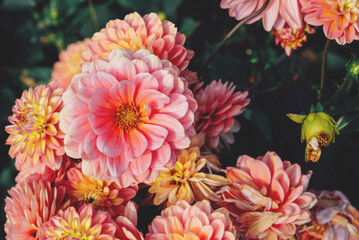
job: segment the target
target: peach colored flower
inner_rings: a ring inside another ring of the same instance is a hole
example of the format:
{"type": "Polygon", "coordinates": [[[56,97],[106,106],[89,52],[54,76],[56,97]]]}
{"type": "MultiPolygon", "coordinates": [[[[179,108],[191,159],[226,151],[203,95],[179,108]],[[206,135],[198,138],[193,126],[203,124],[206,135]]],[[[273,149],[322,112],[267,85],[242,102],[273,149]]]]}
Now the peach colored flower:
{"type": "MultiPolygon", "coordinates": [[[[105,28],[94,34],[89,45],[89,50],[82,55],[85,62],[92,61],[98,59],[107,60],[108,57],[111,51],[117,48],[128,49],[135,51],[146,48],[161,59],[167,59],[182,72],[185,70],[194,54],[193,50],[188,50],[183,46],[185,42],[185,35],[176,31],[178,30],[173,23],[166,20],[162,22],[155,13],[147,14],[143,18],[136,12],[134,12],[125,16],[124,20],[117,19],[108,22],[105,28]]],[[[193,73],[185,72],[184,78],[186,76],[190,83],[194,79],[198,78],[193,73]]]]}
{"type": "Polygon", "coordinates": [[[359,211],[353,207],[343,193],[336,191],[331,192],[329,191],[314,192],[317,196],[318,201],[315,206],[311,209],[312,215],[311,223],[309,223],[300,230],[298,234],[302,240],[319,240],[323,239],[344,240],[352,240],[359,239],[359,211]]]}
{"type": "Polygon", "coordinates": [[[268,152],[265,156],[255,159],[245,155],[238,158],[236,167],[227,167],[227,177],[230,184],[221,189],[223,200],[218,203],[228,209],[241,236],[247,239],[287,239],[294,236],[298,226],[302,225],[310,221],[310,214],[309,210],[316,202],[316,198],[314,194],[305,191],[308,185],[310,177],[312,173],[310,172],[306,175],[302,175],[300,166],[297,164],[291,164],[287,161],[282,161],[274,152],[268,152]]]}
{"type": "Polygon", "coordinates": [[[161,60],[144,48],[138,51],[116,49],[110,55],[108,61],[98,60],[91,63],[85,63],[83,67],[83,73],[76,75],[73,79],[72,83],[63,95],[65,106],[60,115],[61,120],[60,127],[65,133],[65,146],[66,152],[70,157],[83,159],[82,170],[85,175],[96,179],[107,180],[116,179],[121,188],[143,181],[152,182],[157,178],[159,171],[172,167],[180,151],[190,145],[190,139],[196,134],[193,125],[194,115],[197,105],[192,93],[183,81],[178,76],[178,72],[168,60],[161,60]]]}
{"type": "MultiPolygon", "coordinates": [[[[248,22],[250,24],[262,19],[264,29],[269,32],[273,27],[277,29],[282,29],[287,24],[294,29],[298,29],[302,27],[302,22],[303,20],[300,8],[300,4],[298,0],[271,0],[265,10],[259,15],[248,22]]],[[[244,19],[253,13],[257,11],[262,7],[266,0],[222,0],[220,6],[224,9],[229,9],[229,15],[236,18],[238,20],[244,19]]]]}
{"type": "Polygon", "coordinates": [[[306,33],[312,34],[316,31],[310,27],[310,26],[306,24],[305,26],[299,29],[293,29],[287,26],[281,29],[274,29],[272,33],[275,37],[275,42],[278,46],[279,42],[281,46],[285,51],[288,56],[290,56],[291,55],[292,49],[297,50],[298,48],[303,46],[303,42],[307,42],[307,37],[306,33]]]}
{"type": "Polygon", "coordinates": [[[13,115],[9,117],[10,125],[5,127],[6,132],[10,134],[6,142],[7,145],[11,145],[9,152],[10,156],[15,159],[15,166],[20,171],[27,168],[34,168],[38,173],[43,173],[46,167],[56,170],[60,168],[64,153],[64,146],[63,142],[64,134],[59,128],[59,113],[63,107],[63,103],[61,96],[63,90],[60,88],[53,88],[53,85],[40,85],[35,88],[31,88],[27,91],[24,91],[21,98],[16,100],[15,104],[12,109],[13,115]]]}
{"type": "Polygon", "coordinates": [[[68,196],[71,200],[71,205],[77,208],[84,204],[91,203],[96,210],[107,211],[112,217],[116,217],[119,215],[123,215],[126,203],[135,196],[138,190],[138,186],[133,186],[126,188],[122,188],[118,186],[115,182],[110,182],[106,181],[96,180],[86,176],[82,173],[80,168],[75,167],[68,170],[67,174],[66,189],[68,196]]]}
{"type": "Polygon", "coordinates": [[[82,59],[81,57],[82,53],[86,51],[88,48],[89,39],[85,39],[84,41],[79,41],[75,43],[68,45],[67,49],[60,52],[59,57],[59,61],[55,63],[50,81],[56,82],[60,88],[66,89],[71,82],[72,77],[77,74],[81,72],[82,59]]]}
{"type": "Polygon", "coordinates": [[[10,197],[6,197],[5,202],[5,211],[7,219],[5,225],[6,239],[11,240],[18,240],[22,239],[31,240],[39,239],[40,229],[44,222],[48,221],[53,216],[60,210],[65,208],[69,205],[69,201],[64,201],[65,192],[65,188],[61,186],[59,187],[52,187],[50,182],[44,182],[40,181],[28,182],[25,181],[17,184],[16,186],[9,191],[10,197]]]}
{"type": "Polygon", "coordinates": [[[200,89],[196,92],[195,97],[198,103],[198,109],[195,113],[195,128],[197,132],[204,132],[206,135],[206,144],[211,148],[218,148],[220,138],[221,136],[225,143],[234,143],[234,138],[232,132],[237,132],[240,128],[239,123],[233,118],[244,111],[244,107],[248,105],[251,99],[245,98],[248,96],[248,92],[234,92],[235,88],[233,84],[227,82],[223,84],[221,80],[217,81],[213,81],[203,89],[200,89]]]}
{"type": "Polygon", "coordinates": [[[137,228],[136,229],[137,221],[137,210],[135,205],[133,202],[129,201],[126,206],[125,209],[123,216],[120,216],[116,218],[116,226],[117,224],[116,232],[115,236],[121,240],[144,240],[143,234],[139,232],[137,228]]]}
{"type": "Polygon", "coordinates": [[[319,26],[323,26],[323,30],[325,35],[328,39],[335,39],[337,43],[343,45],[359,39],[359,28],[358,24],[359,8],[359,2],[356,0],[300,0],[302,5],[302,11],[304,15],[304,21],[310,25],[319,26]]]}
{"type": "Polygon", "coordinates": [[[91,204],[86,205],[85,203],[77,212],[74,207],[70,206],[66,210],[59,212],[59,214],[53,217],[47,222],[42,226],[40,240],[76,239],[107,240],[114,240],[116,229],[116,225],[109,214],[105,212],[96,211],[91,204]]]}
{"type": "Polygon", "coordinates": [[[149,227],[149,233],[146,234],[146,240],[205,240],[235,240],[235,228],[233,227],[227,209],[221,208],[213,211],[209,201],[205,200],[198,202],[192,206],[186,201],[182,200],[162,211],[161,216],[156,216],[149,227]]]}
{"type": "Polygon", "coordinates": [[[153,202],[155,205],[159,205],[165,202],[167,206],[173,205],[180,200],[185,200],[191,204],[194,200],[198,201],[206,199],[213,201],[218,201],[221,197],[213,192],[218,187],[227,183],[227,179],[219,175],[205,173],[201,171],[206,166],[206,158],[201,157],[199,147],[194,147],[187,150],[183,150],[176,163],[173,169],[165,171],[161,171],[156,181],[152,183],[149,192],[155,195],[153,202]]]}

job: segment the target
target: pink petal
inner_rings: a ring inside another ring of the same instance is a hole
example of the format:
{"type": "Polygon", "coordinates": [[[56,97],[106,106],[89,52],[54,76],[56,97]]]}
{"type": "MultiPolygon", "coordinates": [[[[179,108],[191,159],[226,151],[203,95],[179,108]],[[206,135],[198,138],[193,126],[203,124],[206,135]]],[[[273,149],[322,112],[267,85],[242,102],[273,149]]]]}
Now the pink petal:
{"type": "Polygon", "coordinates": [[[112,86],[109,92],[110,95],[112,99],[118,102],[118,103],[122,105],[126,105],[133,102],[134,98],[135,88],[136,88],[134,83],[131,81],[128,80],[124,80],[112,86]]]}
{"type": "Polygon", "coordinates": [[[124,142],[124,135],[122,129],[117,128],[116,130],[108,132],[105,134],[98,136],[97,141],[97,148],[103,153],[110,157],[115,157],[119,156],[122,152],[124,148],[125,143],[124,142]]]}

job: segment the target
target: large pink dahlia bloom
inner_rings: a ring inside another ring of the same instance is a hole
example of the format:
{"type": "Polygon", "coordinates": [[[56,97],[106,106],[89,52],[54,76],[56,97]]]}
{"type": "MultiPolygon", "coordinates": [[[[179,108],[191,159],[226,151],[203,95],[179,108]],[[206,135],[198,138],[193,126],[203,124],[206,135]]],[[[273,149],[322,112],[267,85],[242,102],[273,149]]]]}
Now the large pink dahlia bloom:
{"type": "Polygon", "coordinates": [[[187,202],[182,200],[162,211],[161,216],[157,216],[149,226],[149,232],[146,236],[146,240],[159,240],[157,239],[166,240],[235,240],[235,229],[233,226],[227,210],[222,208],[213,211],[209,201],[205,200],[198,202],[192,206],[187,202]]]}
{"type": "Polygon", "coordinates": [[[339,44],[343,45],[359,39],[359,18],[359,2],[356,0],[300,0],[302,5],[302,11],[304,14],[304,19],[308,24],[316,26],[323,26],[323,30],[325,35],[328,39],[335,39],[339,44]]]}
{"type": "Polygon", "coordinates": [[[9,191],[10,197],[6,197],[5,202],[5,211],[7,219],[5,225],[6,239],[11,240],[35,240],[39,239],[40,233],[40,229],[44,223],[48,221],[51,217],[57,214],[59,210],[64,209],[69,205],[69,201],[64,201],[65,191],[65,187],[52,187],[50,182],[25,182],[17,183],[17,185],[9,191]]]}
{"type": "Polygon", "coordinates": [[[62,95],[66,105],[60,115],[61,120],[60,125],[66,136],[64,141],[66,152],[70,157],[83,159],[82,170],[85,175],[102,180],[108,180],[112,177],[116,178],[122,188],[138,182],[153,182],[158,175],[159,170],[167,169],[173,165],[180,150],[189,146],[191,137],[196,134],[193,125],[194,115],[197,105],[192,93],[178,75],[177,71],[168,60],[161,60],[144,48],[138,51],[116,49],[110,55],[107,61],[100,60],[84,64],[82,73],[75,76],[67,91],[62,95]]]}
{"type": "MultiPolygon", "coordinates": [[[[302,27],[302,23],[303,19],[301,13],[300,4],[298,0],[271,0],[265,10],[259,15],[248,22],[250,24],[262,19],[263,24],[265,31],[271,31],[273,27],[277,29],[282,29],[287,24],[294,29],[298,29],[302,27]]],[[[238,20],[244,19],[253,13],[257,11],[262,7],[266,0],[222,0],[220,6],[224,9],[229,9],[229,15],[236,18],[238,20]]]]}
{"type": "Polygon", "coordinates": [[[255,159],[248,156],[242,156],[238,159],[236,167],[227,167],[227,178],[231,184],[224,187],[221,189],[223,199],[219,204],[228,209],[241,236],[247,239],[287,239],[291,237],[296,233],[297,227],[310,221],[310,214],[309,209],[316,203],[316,195],[305,191],[308,185],[311,174],[311,171],[306,175],[302,175],[300,166],[297,164],[291,164],[287,161],[282,161],[274,152],[268,152],[265,156],[255,159]]]}
{"type": "Polygon", "coordinates": [[[225,143],[234,143],[234,138],[231,132],[237,132],[240,128],[239,123],[234,118],[234,116],[238,115],[244,111],[244,107],[248,105],[251,99],[245,98],[248,96],[248,92],[234,92],[235,87],[232,83],[228,84],[228,82],[223,84],[221,80],[218,81],[213,81],[205,88],[196,92],[195,97],[198,103],[198,109],[195,113],[195,128],[197,132],[204,132],[206,136],[206,144],[211,148],[216,148],[219,144],[220,137],[222,137],[225,143]]]}
{"type": "Polygon", "coordinates": [[[182,72],[188,65],[190,60],[193,56],[195,52],[188,50],[183,46],[185,42],[185,35],[176,31],[178,30],[173,23],[166,20],[162,22],[155,13],[147,14],[143,18],[136,12],[134,12],[125,16],[124,20],[117,19],[108,22],[105,28],[94,34],[89,45],[89,50],[83,54],[83,58],[86,62],[98,59],[107,60],[108,57],[111,51],[117,48],[128,49],[135,51],[142,49],[147,49],[157,56],[161,59],[167,59],[182,72]]]}
{"type": "Polygon", "coordinates": [[[64,105],[61,96],[63,90],[60,88],[55,88],[53,84],[47,86],[41,85],[33,89],[31,87],[28,91],[24,91],[20,99],[17,99],[12,109],[13,115],[8,118],[11,124],[5,128],[6,132],[10,134],[5,144],[11,145],[9,153],[12,158],[16,158],[15,163],[16,168],[20,171],[24,169],[31,168],[40,173],[44,172],[46,167],[55,170],[59,169],[61,165],[64,153],[64,146],[63,142],[64,134],[59,128],[59,114],[64,105]]]}

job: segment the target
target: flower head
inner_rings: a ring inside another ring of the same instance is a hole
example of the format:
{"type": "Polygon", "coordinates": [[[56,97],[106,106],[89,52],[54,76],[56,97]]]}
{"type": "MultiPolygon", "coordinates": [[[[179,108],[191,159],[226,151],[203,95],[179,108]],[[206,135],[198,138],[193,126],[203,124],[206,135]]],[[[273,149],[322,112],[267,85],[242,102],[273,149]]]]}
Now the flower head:
{"type": "Polygon", "coordinates": [[[333,239],[340,239],[344,240],[359,239],[359,212],[350,203],[343,193],[336,191],[332,192],[328,191],[321,191],[316,193],[318,201],[315,206],[311,209],[312,217],[311,222],[306,225],[300,230],[298,234],[302,240],[310,240],[333,239]]]}
{"type": "Polygon", "coordinates": [[[147,240],[158,240],[156,239],[167,240],[205,239],[212,240],[218,240],[222,239],[235,240],[235,230],[230,219],[227,209],[221,208],[213,211],[210,203],[206,200],[199,202],[192,206],[186,201],[183,200],[178,202],[174,205],[169,207],[162,211],[161,216],[157,216],[149,226],[149,233],[145,235],[147,240]]]}
{"type": "Polygon", "coordinates": [[[183,46],[185,42],[185,35],[176,31],[178,30],[173,23],[167,20],[161,21],[157,14],[153,13],[145,15],[143,18],[136,12],[134,12],[125,16],[124,20],[117,19],[108,22],[105,28],[94,34],[89,45],[89,50],[82,55],[85,62],[92,61],[98,59],[107,60],[111,51],[117,48],[128,49],[135,51],[142,49],[148,49],[152,53],[161,59],[167,59],[182,72],[188,65],[190,60],[194,55],[193,51],[187,49],[183,46]]]}
{"type": "Polygon", "coordinates": [[[315,30],[310,27],[309,25],[305,25],[305,26],[299,29],[293,29],[287,26],[281,29],[274,29],[272,33],[275,35],[275,42],[278,46],[279,42],[281,46],[285,51],[288,56],[290,56],[293,48],[295,50],[303,46],[303,42],[307,42],[307,37],[306,33],[310,34],[315,33],[315,30]]]}
{"type": "MultiPolygon", "coordinates": [[[[277,29],[282,29],[285,25],[289,25],[292,29],[298,29],[302,27],[302,21],[303,21],[301,13],[299,1],[297,0],[271,0],[265,10],[259,15],[248,22],[250,24],[262,19],[263,25],[265,30],[269,32],[273,27],[277,29]]],[[[262,7],[266,0],[222,0],[220,6],[224,9],[229,9],[229,15],[236,18],[238,20],[244,19],[253,13],[257,11],[262,7]]]]}
{"type": "Polygon", "coordinates": [[[66,89],[71,82],[72,77],[77,74],[81,72],[81,65],[83,61],[81,57],[82,53],[86,51],[88,48],[89,39],[85,39],[84,41],[79,41],[75,43],[68,45],[67,49],[60,52],[59,57],[59,61],[54,64],[54,68],[52,74],[51,81],[56,82],[60,88],[66,89]]]}
{"type": "Polygon", "coordinates": [[[63,103],[61,97],[63,90],[60,88],[53,88],[53,85],[46,86],[42,85],[32,88],[27,91],[24,91],[21,98],[16,100],[12,110],[14,114],[8,118],[11,124],[5,128],[6,132],[10,134],[5,144],[11,145],[9,153],[12,158],[16,158],[15,163],[16,168],[20,171],[27,168],[31,168],[35,169],[40,173],[44,172],[46,166],[54,170],[60,169],[64,153],[64,146],[63,142],[64,134],[59,128],[59,113],[63,107],[63,103]]]}
{"type": "Polygon", "coordinates": [[[359,4],[357,0],[300,0],[302,7],[302,11],[304,14],[304,21],[310,25],[319,26],[323,26],[323,30],[325,35],[328,39],[335,39],[338,43],[342,45],[359,39],[358,14],[359,16],[359,4]]]}
{"type": "Polygon", "coordinates": [[[295,122],[302,123],[301,136],[301,141],[303,142],[305,141],[307,145],[306,147],[305,160],[306,162],[311,161],[315,162],[319,159],[321,152],[321,147],[327,147],[330,143],[335,141],[335,135],[340,133],[337,128],[335,120],[330,116],[323,112],[318,112],[316,113],[312,113],[305,115],[287,114],[288,117],[295,122]]]}
{"type": "Polygon", "coordinates": [[[237,132],[240,128],[239,123],[234,118],[234,116],[238,115],[244,111],[244,107],[248,105],[251,99],[245,98],[248,96],[248,92],[234,92],[235,88],[232,83],[227,82],[223,84],[221,80],[217,81],[212,81],[210,85],[206,86],[204,89],[200,89],[196,92],[195,97],[198,103],[198,109],[195,113],[195,128],[197,132],[204,132],[206,136],[206,144],[211,148],[218,148],[220,137],[222,137],[225,143],[234,143],[234,138],[231,132],[237,132]]]}
{"type": "Polygon", "coordinates": [[[6,197],[5,202],[5,211],[7,220],[5,225],[6,239],[11,240],[17,240],[21,239],[32,240],[39,239],[40,233],[40,229],[45,222],[58,213],[59,210],[64,209],[69,205],[69,201],[64,201],[65,192],[65,188],[61,186],[59,187],[52,187],[50,182],[35,181],[31,182],[26,181],[17,184],[16,186],[9,191],[10,197],[6,197]]]}
{"type": "Polygon", "coordinates": [[[82,73],[75,76],[67,91],[62,95],[66,105],[60,115],[61,119],[60,126],[65,133],[65,146],[66,152],[70,157],[83,159],[82,170],[85,175],[102,180],[117,180],[120,186],[125,187],[142,181],[151,182],[156,179],[160,170],[167,169],[173,166],[177,155],[190,144],[190,140],[195,134],[193,125],[194,115],[197,105],[192,93],[178,75],[177,71],[168,60],[161,60],[144,48],[138,51],[116,49],[110,55],[107,61],[99,60],[84,64],[82,73]]]}
{"type": "Polygon", "coordinates": [[[155,182],[150,185],[152,185],[148,192],[155,194],[154,203],[155,205],[159,205],[167,200],[167,206],[173,205],[180,200],[185,200],[191,204],[194,200],[198,201],[206,199],[214,201],[218,201],[220,197],[213,192],[214,188],[227,183],[227,180],[223,177],[218,175],[201,172],[200,170],[204,168],[206,164],[206,159],[200,156],[200,152],[198,147],[194,147],[187,150],[183,150],[176,163],[173,169],[166,171],[161,171],[159,176],[155,182]]]}
{"type": "Polygon", "coordinates": [[[111,217],[108,213],[95,210],[92,205],[88,205],[84,204],[77,212],[74,207],[70,206],[66,210],[62,211],[57,215],[53,217],[46,223],[42,226],[40,240],[74,239],[95,240],[113,240],[115,235],[116,229],[116,225],[113,221],[111,217]]]}
{"type": "Polygon", "coordinates": [[[314,194],[305,191],[308,185],[311,173],[302,176],[300,166],[296,164],[291,165],[288,161],[282,161],[274,152],[268,152],[265,156],[255,159],[245,155],[238,158],[236,167],[227,167],[227,177],[230,184],[221,189],[223,200],[218,203],[228,209],[241,236],[250,239],[287,239],[291,237],[296,233],[297,227],[310,221],[310,216],[309,209],[316,203],[316,198],[314,194]]]}
{"type": "Polygon", "coordinates": [[[122,188],[118,186],[115,182],[110,182],[106,181],[96,180],[86,176],[82,173],[80,168],[74,168],[68,169],[67,176],[68,179],[65,184],[67,188],[66,191],[68,196],[71,200],[71,205],[76,207],[80,207],[81,205],[91,203],[95,209],[108,212],[111,216],[115,217],[119,215],[123,215],[126,203],[135,196],[138,190],[138,186],[133,186],[126,188],[122,188]]]}

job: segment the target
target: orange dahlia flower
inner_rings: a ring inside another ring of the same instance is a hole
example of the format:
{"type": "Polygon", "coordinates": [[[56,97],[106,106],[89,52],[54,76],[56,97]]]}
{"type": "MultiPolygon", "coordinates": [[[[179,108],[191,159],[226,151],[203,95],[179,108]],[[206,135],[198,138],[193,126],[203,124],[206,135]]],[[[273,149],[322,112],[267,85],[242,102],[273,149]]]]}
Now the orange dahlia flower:
{"type": "Polygon", "coordinates": [[[198,202],[192,206],[186,201],[182,200],[162,211],[161,216],[156,216],[149,227],[149,233],[146,234],[146,240],[199,240],[205,239],[208,240],[235,240],[235,230],[230,219],[228,211],[222,207],[214,211],[213,211],[209,201],[205,200],[198,202]]]}
{"type": "Polygon", "coordinates": [[[359,14],[359,4],[357,0],[300,0],[302,5],[302,11],[304,14],[304,21],[310,25],[319,26],[323,26],[323,30],[325,35],[328,39],[335,39],[339,44],[343,45],[359,39],[359,28],[358,24],[359,22],[358,18],[359,14]]]}
{"type": "Polygon", "coordinates": [[[59,113],[62,109],[64,105],[61,97],[63,90],[60,88],[53,88],[53,85],[40,85],[35,88],[31,88],[27,91],[24,91],[21,98],[16,100],[15,104],[12,109],[13,115],[8,118],[11,124],[5,128],[6,132],[10,134],[6,142],[7,145],[11,145],[9,153],[12,158],[16,158],[15,163],[16,168],[20,171],[27,168],[32,168],[41,173],[45,172],[45,167],[55,170],[59,169],[63,160],[64,150],[64,146],[63,142],[64,134],[59,128],[59,113]]]}
{"type": "Polygon", "coordinates": [[[82,53],[86,51],[88,48],[89,39],[85,39],[84,41],[79,41],[75,43],[68,45],[67,49],[60,52],[59,57],[59,61],[54,64],[51,80],[50,81],[56,82],[60,88],[66,89],[71,82],[72,77],[77,74],[81,72],[82,59],[81,57],[82,53]]]}
{"type": "Polygon", "coordinates": [[[38,240],[41,233],[40,229],[44,223],[48,221],[53,216],[57,214],[59,210],[64,209],[69,205],[69,201],[64,201],[65,191],[65,187],[62,186],[58,187],[52,187],[50,182],[34,181],[30,183],[25,181],[17,184],[16,186],[9,191],[10,197],[6,197],[5,202],[5,211],[7,220],[5,224],[6,239],[11,240],[38,240]]]}
{"type": "Polygon", "coordinates": [[[218,175],[205,173],[200,171],[206,166],[206,159],[200,155],[200,151],[198,147],[194,147],[187,150],[183,150],[176,163],[173,169],[166,171],[161,171],[156,181],[151,184],[151,188],[149,189],[149,193],[155,194],[153,202],[155,205],[159,205],[165,202],[167,206],[173,205],[180,200],[185,200],[191,204],[194,200],[198,201],[206,199],[213,201],[218,201],[221,197],[213,192],[214,189],[227,183],[226,178],[218,175]]]}
{"type": "Polygon", "coordinates": [[[236,167],[227,167],[227,177],[230,183],[229,185],[225,186],[220,190],[223,198],[218,204],[228,209],[238,230],[240,235],[246,239],[287,239],[294,236],[298,226],[302,225],[310,221],[310,214],[309,209],[316,203],[316,198],[313,193],[305,192],[312,172],[302,176],[300,167],[297,163],[292,165],[287,161],[282,161],[279,156],[272,152],[268,152],[265,156],[255,159],[245,155],[238,158],[236,167]]]}

